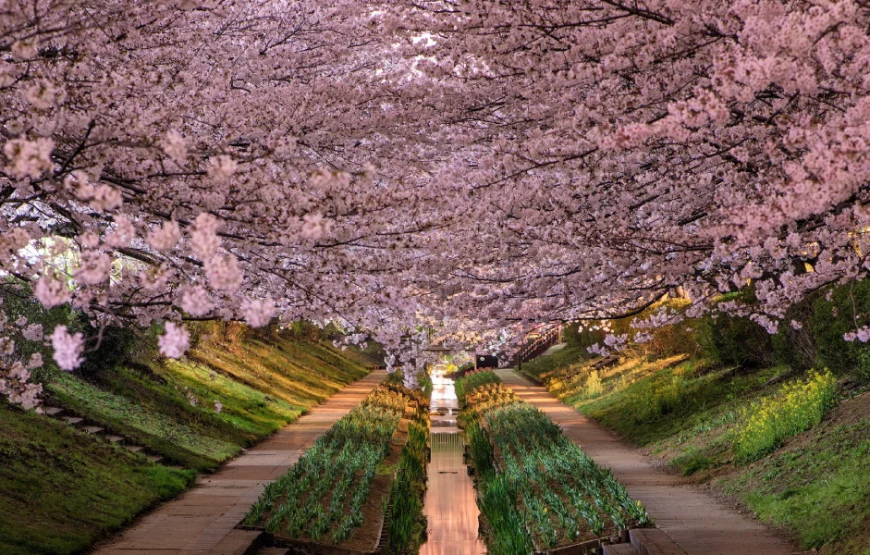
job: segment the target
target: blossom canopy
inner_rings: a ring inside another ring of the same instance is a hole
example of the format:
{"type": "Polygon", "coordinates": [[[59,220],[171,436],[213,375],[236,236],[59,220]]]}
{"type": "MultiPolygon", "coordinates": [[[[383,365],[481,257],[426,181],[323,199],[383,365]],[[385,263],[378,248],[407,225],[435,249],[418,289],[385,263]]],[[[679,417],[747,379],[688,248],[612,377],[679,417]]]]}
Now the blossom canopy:
{"type": "MultiPolygon", "coordinates": [[[[103,325],[164,322],[163,354],[179,357],[189,342],[181,319],[242,319],[254,326],[304,319],[331,319],[371,332],[393,347],[416,321],[492,331],[514,322],[603,318],[636,312],[680,287],[700,314],[714,296],[753,285],[755,319],[774,331],[788,307],[827,284],[866,277],[870,207],[870,5],[853,0],[643,0],[438,0],[422,2],[351,0],[66,0],[27,2],[7,0],[0,3],[0,262],[5,283],[28,283],[45,308],[70,303],[103,325]]],[[[84,340],[62,329],[51,334],[65,368],[80,363],[84,340]]],[[[17,326],[2,317],[1,335],[13,333],[17,326]]]]}

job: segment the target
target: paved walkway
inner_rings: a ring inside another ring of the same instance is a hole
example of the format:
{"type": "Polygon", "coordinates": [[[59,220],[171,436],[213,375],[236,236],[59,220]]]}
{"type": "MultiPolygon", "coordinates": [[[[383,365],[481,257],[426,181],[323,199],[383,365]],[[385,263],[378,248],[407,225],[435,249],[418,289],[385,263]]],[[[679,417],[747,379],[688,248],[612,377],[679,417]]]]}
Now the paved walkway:
{"type": "Polygon", "coordinates": [[[355,406],[387,376],[383,370],[374,372],[345,388],[272,436],[225,465],[216,473],[202,477],[195,486],[176,499],[161,506],[108,543],[95,550],[95,555],[152,555],[177,553],[187,555],[228,555],[243,553],[251,535],[234,529],[252,504],[256,501],[267,483],[273,481],[287,471],[311,445],[337,421],[355,406]]]}
{"type": "Polygon", "coordinates": [[[473,483],[467,472],[463,459],[463,441],[456,424],[458,405],[453,382],[436,369],[432,376],[433,388],[430,405],[433,412],[444,407],[450,411],[442,416],[431,413],[431,459],[428,472],[428,483],[423,510],[428,522],[428,540],[421,548],[420,555],[478,555],[486,553],[485,545],[478,537],[479,515],[473,483]]]}
{"type": "Polygon", "coordinates": [[[563,429],[566,436],[574,441],[601,466],[610,467],[615,477],[626,486],[632,497],[643,502],[659,528],[691,555],[787,555],[799,552],[775,536],[763,525],[741,515],[709,495],[681,483],[680,479],[655,468],[648,459],[637,450],[626,446],[611,433],[553,397],[545,388],[534,385],[511,370],[497,370],[503,382],[513,388],[518,395],[544,412],[563,429]]]}
{"type": "Polygon", "coordinates": [[[567,343],[557,343],[552,346],[539,356],[542,357],[551,355],[563,349],[567,346],[567,343]]]}

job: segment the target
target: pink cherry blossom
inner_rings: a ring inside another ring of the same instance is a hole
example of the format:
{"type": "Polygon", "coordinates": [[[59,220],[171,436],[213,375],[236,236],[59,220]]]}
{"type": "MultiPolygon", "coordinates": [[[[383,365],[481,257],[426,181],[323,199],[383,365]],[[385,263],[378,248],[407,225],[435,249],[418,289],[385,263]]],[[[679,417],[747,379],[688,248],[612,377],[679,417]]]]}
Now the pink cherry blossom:
{"type": "Polygon", "coordinates": [[[75,279],[79,282],[85,284],[99,284],[107,279],[111,270],[112,260],[108,254],[94,250],[90,250],[82,253],[81,265],[74,275],[75,279]]]}
{"type": "Polygon", "coordinates": [[[301,230],[302,236],[309,239],[319,239],[326,233],[328,233],[330,226],[329,222],[324,220],[323,216],[317,212],[312,214],[307,214],[303,216],[303,224],[301,230]]]}
{"type": "Polygon", "coordinates": [[[276,308],[274,302],[270,299],[247,299],[241,303],[241,310],[247,324],[255,328],[263,327],[268,324],[276,312],[276,308]]]}
{"type": "Polygon", "coordinates": [[[45,308],[50,308],[67,303],[71,298],[71,293],[65,281],[47,276],[42,276],[37,282],[34,289],[34,294],[36,297],[45,308]]]}
{"type": "Polygon", "coordinates": [[[159,347],[161,354],[169,358],[181,358],[188,349],[190,345],[190,338],[189,333],[182,325],[171,322],[167,322],[164,326],[164,334],[158,338],[159,347]]]}
{"type": "Polygon", "coordinates": [[[177,245],[181,238],[181,231],[177,222],[173,221],[168,221],[150,230],[147,236],[147,242],[153,248],[159,251],[166,251],[171,249],[177,245]]]}
{"type": "Polygon", "coordinates": [[[243,279],[243,275],[238,263],[238,259],[234,256],[230,254],[224,254],[222,255],[215,255],[205,261],[205,267],[209,282],[214,289],[230,292],[234,292],[241,286],[243,279]]]}
{"type": "Polygon", "coordinates": [[[14,176],[37,178],[52,167],[51,154],[54,147],[54,141],[49,138],[40,138],[30,140],[23,138],[9,140],[4,144],[3,151],[9,161],[7,171],[14,176]]]}
{"type": "Polygon", "coordinates": [[[90,206],[99,212],[103,212],[113,210],[121,206],[123,202],[121,191],[109,186],[103,185],[95,188],[93,196],[90,202],[90,206]]]}
{"type": "Polygon", "coordinates": [[[172,130],[167,133],[161,142],[161,146],[163,150],[169,157],[177,162],[183,161],[183,160],[187,155],[187,145],[185,139],[179,132],[172,130]]]}
{"type": "Polygon", "coordinates": [[[221,224],[220,220],[214,216],[208,213],[202,213],[197,216],[191,231],[191,245],[194,251],[202,259],[206,259],[214,255],[220,245],[221,240],[216,233],[221,224]]]}
{"type": "Polygon", "coordinates": [[[183,289],[180,304],[183,310],[193,316],[205,316],[214,309],[214,304],[206,289],[201,286],[194,286],[183,289]]]}
{"type": "Polygon", "coordinates": [[[22,336],[26,339],[30,341],[42,341],[44,333],[43,326],[37,323],[35,323],[23,328],[22,332],[22,336]]]}
{"type": "Polygon", "coordinates": [[[84,339],[82,333],[69,334],[67,326],[63,325],[57,325],[50,338],[54,350],[53,359],[62,370],[71,371],[76,369],[84,360],[82,356],[84,348],[84,339]]]}
{"type": "Polygon", "coordinates": [[[238,167],[237,162],[227,155],[219,155],[209,160],[208,169],[208,176],[219,182],[224,182],[235,173],[238,167]]]}
{"type": "MultiPolygon", "coordinates": [[[[84,1],[40,3],[38,18],[24,11],[5,11],[1,22],[7,55],[0,62],[0,147],[0,271],[28,284],[45,307],[71,302],[89,318],[114,325],[146,324],[178,317],[244,318],[256,301],[280,306],[281,322],[308,319],[374,335],[395,355],[388,366],[414,373],[402,342],[408,329],[430,324],[446,337],[492,349],[514,350],[532,324],[580,320],[613,336],[600,319],[641,312],[669,294],[690,300],[686,318],[719,311],[750,317],[772,332],[788,321],[787,308],[832,284],[870,277],[870,125],[870,12],[857,0],[813,4],[794,0],[648,0],[641,11],[629,3],[470,0],[454,11],[439,3],[332,1],[281,3],[222,2],[219,9],[191,9],[190,2],[84,1]],[[720,294],[753,289],[758,303],[712,303],[720,294]]],[[[626,341],[592,347],[602,353],[618,349],[681,316],[662,312],[639,320],[626,341]]],[[[260,308],[252,322],[267,320],[260,308]]]]}
{"type": "Polygon", "coordinates": [[[20,361],[16,361],[7,369],[0,368],[0,394],[5,395],[10,403],[19,405],[25,409],[31,409],[35,408],[40,404],[39,395],[42,391],[42,385],[30,382],[30,372],[20,361]]]}

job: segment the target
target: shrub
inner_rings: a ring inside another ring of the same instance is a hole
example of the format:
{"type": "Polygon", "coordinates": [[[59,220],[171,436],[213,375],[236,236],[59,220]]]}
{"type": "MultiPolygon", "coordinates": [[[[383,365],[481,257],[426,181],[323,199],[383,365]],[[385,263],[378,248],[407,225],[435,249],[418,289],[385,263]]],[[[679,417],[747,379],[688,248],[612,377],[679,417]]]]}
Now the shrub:
{"type": "Polygon", "coordinates": [[[817,362],[817,346],[810,323],[814,316],[814,304],[818,296],[816,293],[789,308],[779,327],[777,332],[772,338],[772,345],[776,363],[786,365],[795,370],[805,371],[815,366],[817,362]],[[790,322],[797,322],[798,328],[794,327],[790,322]]]}
{"type": "Polygon", "coordinates": [[[641,345],[643,354],[648,356],[653,355],[657,358],[673,356],[683,354],[691,356],[699,352],[700,348],[697,341],[696,322],[692,320],[686,320],[675,324],[663,326],[652,331],[650,341],[641,345]]]}
{"type": "MultiPolygon", "coordinates": [[[[667,357],[682,354],[691,355],[696,354],[699,349],[696,338],[695,323],[691,320],[684,320],[675,323],[661,326],[648,331],[650,338],[647,342],[638,344],[635,348],[638,355],[656,358],[667,357]]],[[[677,315],[682,314],[691,305],[691,301],[681,298],[666,298],[648,308],[636,316],[611,321],[611,326],[616,335],[626,333],[631,335],[639,331],[632,327],[633,322],[647,320],[654,314],[664,310],[677,315]]]]}
{"type": "Polygon", "coordinates": [[[574,323],[566,326],[563,331],[563,338],[568,347],[575,347],[586,356],[590,356],[586,349],[591,346],[602,342],[604,338],[605,334],[602,330],[593,330],[585,327],[581,331],[579,323],[574,323]]]}
{"type": "Polygon", "coordinates": [[[870,346],[859,341],[847,342],[842,338],[844,334],[859,327],[870,324],[870,281],[852,281],[843,286],[833,288],[824,295],[819,294],[814,303],[810,326],[817,351],[818,362],[838,374],[854,372],[858,378],[864,381],[870,380],[870,346]]]}
{"type": "Polygon", "coordinates": [[[798,381],[784,385],[777,393],[751,405],[745,412],[744,421],[736,430],[735,450],[738,460],[751,461],[780,446],[785,439],[811,428],[820,422],[826,411],[833,406],[835,395],[836,381],[829,371],[822,373],[812,372],[807,381],[798,381]]]}
{"type": "Polygon", "coordinates": [[[423,508],[426,486],[429,449],[428,407],[418,408],[414,420],[410,423],[408,440],[401,454],[397,475],[391,486],[390,493],[392,508],[388,521],[388,541],[387,554],[406,554],[419,552],[420,546],[426,540],[427,520],[423,513],[423,508]]]}
{"type": "Polygon", "coordinates": [[[696,472],[713,468],[716,464],[716,460],[704,453],[697,446],[691,446],[680,455],[671,460],[669,464],[670,466],[679,470],[683,476],[690,476],[696,472]]]}
{"type": "MultiPolygon", "coordinates": [[[[88,354],[78,370],[78,374],[89,379],[94,378],[106,372],[110,372],[119,366],[132,360],[135,356],[137,350],[142,350],[147,343],[148,335],[142,331],[114,326],[108,326],[103,329],[96,350],[88,354]]],[[[86,321],[84,316],[80,316],[86,337],[95,338],[100,334],[99,330],[91,327],[86,321]]],[[[155,335],[154,346],[157,344],[155,335]]]]}
{"type": "Polygon", "coordinates": [[[762,327],[746,317],[738,317],[719,313],[696,320],[697,328],[697,341],[705,357],[719,362],[723,364],[751,368],[759,368],[771,365],[773,361],[773,348],[770,334],[762,327]]]}

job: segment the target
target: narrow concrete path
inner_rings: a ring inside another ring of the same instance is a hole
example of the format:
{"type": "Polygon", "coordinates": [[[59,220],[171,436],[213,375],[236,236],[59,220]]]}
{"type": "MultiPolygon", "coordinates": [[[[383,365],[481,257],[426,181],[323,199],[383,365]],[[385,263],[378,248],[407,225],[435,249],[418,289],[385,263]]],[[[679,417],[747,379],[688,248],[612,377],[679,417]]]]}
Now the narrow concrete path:
{"type": "Polygon", "coordinates": [[[799,552],[770,532],[764,525],[741,515],[712,496],[680,483],[680,479],[655,468],[648,459],[637,450],[626,446],[610,432],[552,396],[545,388],[532,384],[512,370],[497,370],[500,378],[522,398],[546,414],[599,465],[610,468],[617,479],[625,485],[632,497],[643,502],[659,528],[691,555],[787,555],[799,552]]]}
{"type": "Polygon", "coordinates": [[[202,477],[196,485],[176,499],[166,503],[112,540],[96,549],[94,555],[152,555],[176,553],[187,555],[241,555],[250,543],[252,534],[234,529],[267,484],[284,474],[315,441],[386,378],[386,372],[379,369],[345,388],[272,436],[225,465],[216,473],[202,477]]]}
{"type": "Polygon", "coordinates": [[[544,352],[539,357],[549,356],[563,349],[567,346],[567,343],[558,343],[553,345],[544,352]]]}
{"type": "Polygon", "coordinates": [[[442,369],[436,367],[432,374],[433,390],[430,402],[431,413],[431,460],[429,464],[427,490],[424,503],[424,513],[428,521],[427,541],[421,548],[420,555],[478,555],[486,553],[485,545],[478,537],[479,515],[473,483],[467,472],[463,459],[464,443],[456,423],[458,404],[453,381],[445,377],[442,369]]]}

